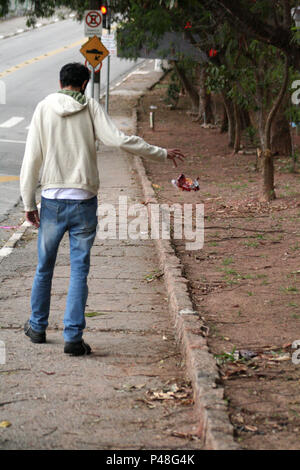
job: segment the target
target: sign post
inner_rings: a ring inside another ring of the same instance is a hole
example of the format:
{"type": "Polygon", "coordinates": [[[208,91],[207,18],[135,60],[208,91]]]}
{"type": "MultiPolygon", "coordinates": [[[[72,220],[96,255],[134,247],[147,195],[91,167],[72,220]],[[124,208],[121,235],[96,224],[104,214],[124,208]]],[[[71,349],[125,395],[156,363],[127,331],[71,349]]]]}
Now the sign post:
{"type": "MultiPolygon", "coordinates": [[[[109,54],[109,52],[97,36],[93,36],[81,47],[80,51],[86,59],[86,60],[92,67],[92,90],[91,94],[94,98],[95,73],[95,69],[100,66],[99,75],[100,73],[102,62],[109,54]]],[[[99,89],[96,96],[97,101],[99,100],[100,90],[100,76],[99,79],[99,89]]]]}
{"type": "MultiPolygon", "coordinates": [[[[107,85],[106,94],[105,105],[105,109],[108,114],[109,110],[109,96],[110,76],[110,56],[109,54],[107,61],[107,85]]],[[[111,17],[110,0],[108,0],[109,10],[108,8],[107,25],[108,33],[110,36],[111,28],[111,17]]]]}
{"type": "MultiPolygon", "coordinates": [[[[86,37],[92,37],[94,36],[101,37],[102,33],[103,21],[103,16],[100,10],[95,9],[85,10],[84,17],[84,33],[86,37]]],[[[95,97],[99,102],[100,88],[100,73],[96,77],[96,71],[92,66],[92,70],[91,82],[89,88],[91,97],[95,97]]]]}
{"type": "MultiPolygon", "coordinates": [[[[107,63],[107,78],[106,93],[105,108],[108,113],[109,93],[110,69],[110,57],[109,52],[103,44],[100,39],[102,35],[103,23],[104,22],[101,10],[93,9],[89,10],[86,10],[84,14],[84,28],[85,36],[89,38],[88,42],[84,44],[80,51],[86,59],[86,67],[88,62],[92,68],[91,85],[91,96],[95,97],[95,85],[97,85],[96,96],[98,102],[100,95],[100,72],[102,67],[102,62],[105,57],[108,56],[107,63]],[[96,72],[99,75],[95,76],[96,72]]],[[[106,22],[104,26],[108,29],[108,33],[110,33],[110,1],[108,1],[109,9],[109,14],[107,15],[106,22]]],[[[90,2],[90,7],[94,6],[94,2],[90,2]]]]}

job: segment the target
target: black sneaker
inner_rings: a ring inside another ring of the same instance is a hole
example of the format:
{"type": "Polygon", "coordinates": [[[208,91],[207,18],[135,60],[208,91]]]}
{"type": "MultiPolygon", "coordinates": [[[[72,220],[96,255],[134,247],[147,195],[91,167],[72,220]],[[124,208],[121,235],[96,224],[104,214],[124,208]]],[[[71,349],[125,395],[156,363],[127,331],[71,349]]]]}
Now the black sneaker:
{"type": "Polygon", "coordinates": [[[74,356],[89,355],[91,352],[91,347],[86,343],[82,340],[78,342],[65,342],[64,351],[64,353],[69,354],[74,356]]]}
{"type": "Polygon", "coordinates": [[[38,332],[33,330],[30,325],[29,321],[27,321],[24,326],[24,329],[25,335],[29,337],[33,343],[45,343],[46,341],[46,336],[45,332],[38,332]]]}

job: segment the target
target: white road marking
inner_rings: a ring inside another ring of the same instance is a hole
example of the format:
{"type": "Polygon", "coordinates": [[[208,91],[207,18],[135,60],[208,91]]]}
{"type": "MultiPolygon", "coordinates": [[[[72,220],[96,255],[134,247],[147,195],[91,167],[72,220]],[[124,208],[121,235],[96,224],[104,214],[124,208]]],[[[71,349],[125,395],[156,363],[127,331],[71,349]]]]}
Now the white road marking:
{"type": "Polygon", "coordinates": [[[5,143],[21,144],[26,144],[26,141],[9,140],[7,139],[0,139],[0,142],[5,143]]]}
{"type": "MultiPolygon", "coordinates": [[[[0,250],[0,262],[12,253],[16,247],[18,241],[22,239],[27,230],[31,225],[28,221],[24,221],[6,243],[0,250]]],[[[40,211],[40,202],[37,206],[40,211]]]]}
{"type": "Polygon", "coordinates": [[[0,258],[3,258],[8,256],[13,252],[13,248],[9,247],[5,247],[5,246],[0,249],[0,258]]]}
{"type": "Polygon", "coordinates": [[[13,117],[8,120],[1,124],[0,123],[0,128],[10,128],[15,126],[24,120],[24,117],[13,117]]]}

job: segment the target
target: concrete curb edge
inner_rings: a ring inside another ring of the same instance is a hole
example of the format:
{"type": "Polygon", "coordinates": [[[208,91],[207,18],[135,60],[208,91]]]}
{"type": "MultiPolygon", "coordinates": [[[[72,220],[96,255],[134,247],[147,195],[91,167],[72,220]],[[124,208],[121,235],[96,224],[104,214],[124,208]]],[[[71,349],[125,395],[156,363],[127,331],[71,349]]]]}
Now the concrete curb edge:
{"type": "MultiPolygon", "coordinates": [[[[193,386],[195,406],[199,415],[199,433],[207,450],[239,450],[240,448],[233,438],[233,428],[229,420],[227,406],[224,397],[224,389],[218,385],[220,378],[218,369],[213,355],[209,352],[206,338],[207,328],[201,320],[203,320],[194,309],[187,286],[188,280],[182,276],[182,265],[174,250],[170,240],[155,240],[160,262],[160,267],[163,271],[168,298],[170,312],[174,321],[176,337],[186,363],[187,371],[193,386]]],[[[143,191],[145,199],[148,203],[158,204],[152,185],[146,173],[142,158],[135,156],[134,163],[143,191]]],[[[136,107],[133,111],[133,130],[137,132],[137,110],[136,107]]],[[[150,211],[150,205],[147,210],[150,211]]]]}

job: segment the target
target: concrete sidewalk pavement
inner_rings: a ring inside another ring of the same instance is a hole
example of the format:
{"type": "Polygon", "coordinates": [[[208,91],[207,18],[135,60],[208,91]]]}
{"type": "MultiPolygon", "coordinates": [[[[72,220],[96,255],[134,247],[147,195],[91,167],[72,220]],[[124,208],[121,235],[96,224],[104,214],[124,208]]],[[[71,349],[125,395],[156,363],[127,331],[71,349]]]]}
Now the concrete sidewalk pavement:
{"type": "MultiPolygon", "coordinates": [[[[36,235],[12,254],[22,260],[22,269],[18,263],[11,273],[6,268],[5,263],[12,265],[15,261],[7,259],[2,264],[1,303],[1,325],[0,338],[6,345],[6,364],[1,367],[0,423],[7,420],[12,426],[0,429],[0,449],[198,449],[202,447],[201,441],[191,436],[197,434],[197,422],[194,415],[190,385],[186,381],[180,353],[174,340],[174,334],[169,315],[163,280],[159,278],[147,283],[146,276],[157,271],[158,263],[152,241],[139,242],[97,239],[92,250],[91,273],[89,279],[89,295],[87,307],[87,326],[84,338],[92,346],[93,354],[86,357],[74,358],[63,354],[62,321],[69,274],[69,249],[67,236],[63,241],[59,252],[53,285],[52,306],[46,344],[34,345],[24,335],[22,327],[29,314],[29,298],[34,271],[36,235]],[[165,394],[165,399],[154,400],[156,391],[165,394]]],[[[127,194],[130,201],[140,201],[142,197],[141,189],[137,186],[127,155],[109,149],[101,154],[101,166],[104,177],[100,198],[102,203],[118,204],[118,194],[127,194]]]]}
{"type": "MultiPolygon", "coordinates": [[[[191,388],[187,380],[181,354],[174,337],[174,329],[169,316],[167,299],[163,279],[157,275],[159,265],[154,244],[151,240],[96,240],[92,250],[89,295],[86,313],[87,326],[84,338],[92,346],[93,354],[85,357],[70,357],[63,353],[62,321],[69,276],[69,246],[67,235],[61,245],[54,277],[51,310],[46,344],[32,344],[23,332],[23,325],[30,313],[30,292],[36,264],[36,232],[29,228],[22,241],[9,257],[3,259],[1,265],[1,321],[0,340],[5,342],[6,362],[0,368],[1,391],[0,406],[0,449],[202,449],[202,442],[197,435],[198,423],[194,411],[191,388]]],[[[119,196],[128,196],[128,204],[142,203],[143,194],[133,168],[132,157],[117,150],[102,147],[99,159],[101,186],[98,202],[114,204],[118,208],[119,196]]],[[[123,125],[129,132],[130,121],[125,116],[123,125]]],[[[122,127],[122,117],[116,120],[122,127]]]]}
{"type": "MultiPolygon", "coordinates": [[[[236,448],[224,411],[221,389],[216,390],[214,365],[207,360],[207,347],[197,333],[193,336],[193,332],[199,327],[199,319],[189,309],[183,323],[169,315],[177,301],[176,293],[184,283],[175,261],[162,263],[163,256],[152,240],[113,239],[103,240],[96,238],[92,251],[87,308],[87,326],[84,338],[92,346],[93,354],[85,357],[69,357],[63,353],[62,321],[69,276],[69,249],[67,235],[61,244],[54,276],[51,310],[46,344],[32,344],[23,332],[23,325],[30,313],[30,292],[36,264],[36,232],[30,228],[9,257],[2,259],[0,284],[1,318],[0,340],[4,342],[6,350],[6,363],[0,366],[1,393],[0,398],[0,449],[171,449],[236,448]],[[191,338],[194,342],[189,349],[181,346],[182,341],[188,344],[191,338]],[[190,376],[196,377],[196,388],[191,389],[190,376]],[[177,272],[178,279],[172,280],[172,268],[177,272]],[[203,409],[199,416],[199,401],[203,399],[203,409]],[[196,359],[203,358],[203,366],[196,359]],[[194,350],[201,355],[194,357],[194,350]]],[[[128,205],[144,202],[148,192],[139,162],[134,157],[119,151],[101,146],[99,161],[101,187],[99,195],[99,204],[111,204],[118,209],[121,196],[126,196],[128,205]]],[[[114,115],[117,125],[128,133],[135,132],[136,123],[132,115],[135,100],[161,77],[162,73],[154,71],[154,61],[147,61],[113,92],[123,104],[114,115]]],[[[188,306],[184,291],[178,308],[188,306]]]]}

